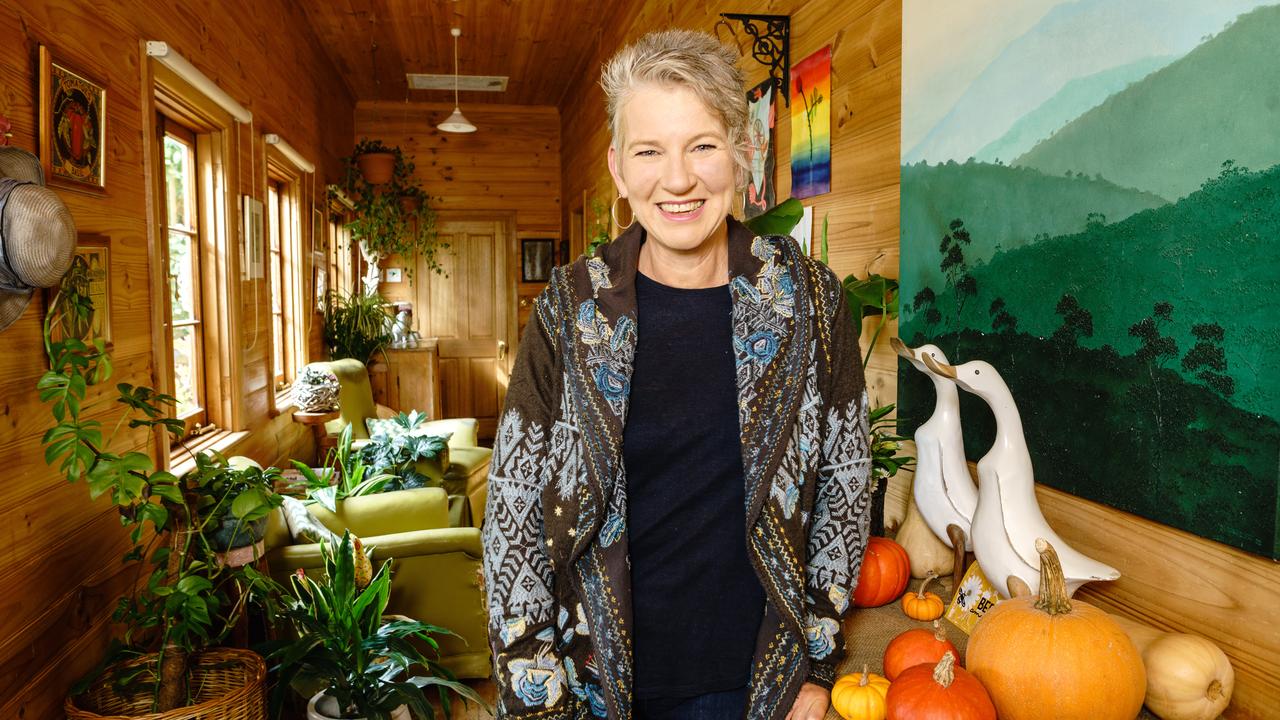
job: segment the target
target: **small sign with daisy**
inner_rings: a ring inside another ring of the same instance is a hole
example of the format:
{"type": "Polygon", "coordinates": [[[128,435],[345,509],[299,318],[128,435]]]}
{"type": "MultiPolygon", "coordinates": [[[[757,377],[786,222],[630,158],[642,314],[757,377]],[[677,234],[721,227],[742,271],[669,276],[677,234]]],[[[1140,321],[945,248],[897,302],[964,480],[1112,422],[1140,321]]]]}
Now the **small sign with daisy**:
{"type": "Polygon", "coordinates": [[[983,615],[1001,600],[995,587],[991,585],[982,572],[977,562],[973,562],[962,578],[959,588],[945,614],[946,619],[967,634],[971,633],[972,629],[983,615]]]}

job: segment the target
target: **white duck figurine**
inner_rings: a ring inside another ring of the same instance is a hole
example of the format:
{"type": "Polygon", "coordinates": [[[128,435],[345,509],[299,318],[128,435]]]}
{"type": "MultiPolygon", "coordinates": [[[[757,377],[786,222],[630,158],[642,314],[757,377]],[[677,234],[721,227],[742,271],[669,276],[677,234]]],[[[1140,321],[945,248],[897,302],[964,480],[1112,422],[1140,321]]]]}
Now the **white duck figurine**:
{"type": "Polygon", "coordinates": [[[996,420],[996,439],[992,449],[978,461],[979,497],[971,528],[975,556],[986,577],[1004,597],[1011,597],[1010,582],[1021,580],[1034,595],[1039,589],[1039,558],[1035,548],[1036,538],[1045,538],[1058,551],[1070,596],[1086,582],[1116,580],[1121,576],[1117,570],[1078,552],[1054,532],[1043,516],[1035,494],[1033,469],[1018,410],[1010,391],[996,369],[985,361],[977,360],[954,366],[939,363],[924,354],[923,362],[934,374],[952,379],[959,387],[980,397],[990,406],[996,420]]]}
{"type": "Polygon", "coordinates": [[[912,349],[895,337],[889,340],[895,352],[932,380],[936,394],[935,410],[929,419],[917,428],[914,437],[917,448],[917,457],[913,485],[913,494],[917,507],[932,532],[949,547],[955,547],[948,526],[956,525],[963,534],[963,551],[973,551],[970,527],[978,501],[978,491],[969,473],[964,451],[960,416],[958,390],[951,379],[934,375],[919,357],[926,354],[944,366],[949,362],[942,350],[929,343],[912,349]]]}

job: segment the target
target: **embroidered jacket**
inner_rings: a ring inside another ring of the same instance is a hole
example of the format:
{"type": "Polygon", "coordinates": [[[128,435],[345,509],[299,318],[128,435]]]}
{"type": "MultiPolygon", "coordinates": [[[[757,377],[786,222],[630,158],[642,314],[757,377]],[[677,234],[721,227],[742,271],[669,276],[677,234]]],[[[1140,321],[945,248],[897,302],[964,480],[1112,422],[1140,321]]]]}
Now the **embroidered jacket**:
{"type": "MultiPolygon", "coordinates": [[[[499,717],[631,719],[632,687],[630,580],[625,526],[627,500],[621,448],[637,329],[634,281],[643,232],[638,223],[595,256],[555,269],[525,329],[495,440],[484,529],[484,566],[495,682],[499,689],[499,717]]],[[[868,483],[870,468],[866,397],[855,328],[840,282],[826,266],[805,256],[790,237],[755,237],[744,225],[729,219],[729,273],[746,499],[748,555],[768,598],[750,678],[748,719],[782,720],[805,680],[830,688],[844,646],[840,620],[850,603],[868,536],[868,483]]]]}

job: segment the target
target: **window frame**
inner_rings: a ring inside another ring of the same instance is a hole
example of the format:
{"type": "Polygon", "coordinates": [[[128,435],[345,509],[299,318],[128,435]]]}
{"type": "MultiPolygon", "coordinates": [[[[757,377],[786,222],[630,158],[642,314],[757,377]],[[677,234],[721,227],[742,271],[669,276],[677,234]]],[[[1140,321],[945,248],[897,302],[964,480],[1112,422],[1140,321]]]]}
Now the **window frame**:
{"type": "Polygon", "coordinates": [[[307,338],[310,330],[309,311],[304,302],[304,280],[310,265],[303,249],[304,222],[303,218],[305,174],[273,146],[266,145],[263,169],[265,204],[270,205],[272,185],[278,188],[278,204],[274,211],[278,213],[279,228],[272,228],[272,207],[263,214],[267,226],[262,259],[268,275],[265,279],[268,297],[268,350],[265,370],[272,415],[279,414],[292,404],[290,386],[307,359],[307,338]],[[274,340],[275,327],[272,307],[274,303],[272,269],[272,232],[280,229],[285,230],[280,236],[280,285],[283,331],[279,349],[274,340]],[[277,353],[283,353],[283,382],[278,379],[275,370],[277,353]]]}
{"type": "MultiPolygon", "coordinates": [[[[191,130],[196,140],[198,231],[201,239],[199,257],[203,270],[200,291],[204,329],[203,350],[206,422],[199,444],[237,436],[236,430],[243,430],[242,368],[240,307],[241,303],[240,207],[234,192],[239,176],[239,150],[244,129],[228,112],[167,67],[143,53],[143,88],[151,88],[144,98],[144,136],[154,140],[143,144],[143,168],[150,218],[146,228],[149,254],[149,285],[152,331],[152,385],[171,395],[174,383],[170,343],[158,341],[169,334],[166,311],[167,261],[164,171],[160,115],[191,130]]],[[[167,469],[187,455],[181,444],[170,445],[168,434],[159,431],[154,438],[158,464],[167,469]]]]}

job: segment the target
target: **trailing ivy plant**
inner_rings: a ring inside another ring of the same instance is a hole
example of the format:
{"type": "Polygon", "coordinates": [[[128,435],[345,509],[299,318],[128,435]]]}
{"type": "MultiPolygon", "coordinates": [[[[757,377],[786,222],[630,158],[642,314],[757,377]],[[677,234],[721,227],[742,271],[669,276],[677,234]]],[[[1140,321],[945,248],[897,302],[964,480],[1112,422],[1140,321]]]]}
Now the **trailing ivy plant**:
{"type": "Polygon", "coordinates": [[[158,662],[115,677],[117,685],[141,685],[154,691],[154,711],[164,711],[189,704],[193,689],[188,686],[188,656],[223,640],[243,610],[243,602],[231,603],[230,598],[266,598],[277,589],[273,582],[250,567],[230,568],[219,562],[208,537],[229,515],[238,524],[259,520],[281,501],[270,487],[280,471],[231,468],[223,457],[196,456],[196,470],[181,477],[156,469],[151,457],[143,452],[112,450],[122,430],[146,429],[180,437],[184,425],[165,411],[176,403],[175,397],[127,383],[117,383],[114,395],[89,391],[108,380],[113,366],[102,338],[77,338],[69,329],[89,327],[93,306],[88,294],[87,267],[73,262],[44,318],[43,337],[49,368],[36,384],[42,401],[49,405],[54,423],[43,435],[46,462],[63,474],[69,482],[86,482],[92,500],[106,495],[115,506],[133,544],[123,561],[136,564],[146,579],[131,596],[122,597],[113,618],[125,625],[123,640],[117,640],[98,668],[75,688],[76,693],[118,661],[153,652],[158,653],[158,662]],[[109,435],[98,417],[108,416],[118,411],[109,435]]]}
{"type": "Polygon", "coordinates": [[[407,258],[420,257],[430,271],[443,273],[437,259],[438,252],[449,244],[439,242],[436,224],[436,211],[430,207],[430,196],[423,191],[414,178],[415,166],[398,146],[387,147],[381,140],[362,138],[344,161],[345,179],[342,187],[354,205],[354,218],[348,226],[367,261],[375,267],[379,260],[394,254],[407,258]],[[388,185],[372,185],[365,180],[357,166],[357,158],[367,153],[388,153],[396,156],[392,178],[388,185]]]}

